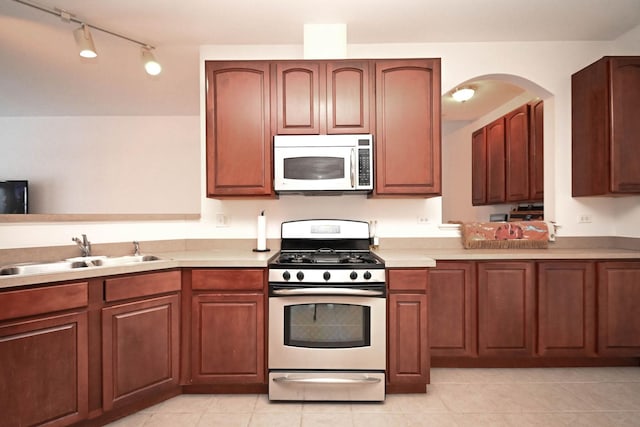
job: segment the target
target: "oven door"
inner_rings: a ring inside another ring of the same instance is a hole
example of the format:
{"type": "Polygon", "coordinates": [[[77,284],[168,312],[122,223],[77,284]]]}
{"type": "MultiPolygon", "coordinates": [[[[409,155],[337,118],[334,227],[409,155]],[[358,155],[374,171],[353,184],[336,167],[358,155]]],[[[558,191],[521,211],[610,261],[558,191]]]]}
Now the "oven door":
{"type": "Polygon", "coordinates": [[[384,370],[386,357],[386,300],[384,296],[384,284],[381,291],[344,288],[314,288],[284,289],[279,296],[275,290],[270,290],[269,305],[269,369],[332,370],[384,370]]]}

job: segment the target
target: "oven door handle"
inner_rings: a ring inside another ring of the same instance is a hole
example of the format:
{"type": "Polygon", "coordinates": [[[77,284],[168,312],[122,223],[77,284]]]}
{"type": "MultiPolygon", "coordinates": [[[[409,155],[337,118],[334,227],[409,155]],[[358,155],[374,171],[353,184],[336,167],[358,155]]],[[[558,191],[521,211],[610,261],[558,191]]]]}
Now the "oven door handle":
{"type": "Polygon", "coordinates": [[[366,376],[352,377],[353,378],[345,377],[340,378],[334,377],[293,377],[283,376],[281,377],[274,377],[273,381],[277,383],[292,383],[315,384],[369,384],[382,382],[380,378],[370,377],[366,376]]]}
{"type": "Polygon", "coordinates": [[[285,296],[297,296],[320,295],[329,295],[352,296],[384,296],[384,291],[369,290],[363,289],[335,288],[294,288],[292,289],[274,289],[271,294],[285,296]]]}

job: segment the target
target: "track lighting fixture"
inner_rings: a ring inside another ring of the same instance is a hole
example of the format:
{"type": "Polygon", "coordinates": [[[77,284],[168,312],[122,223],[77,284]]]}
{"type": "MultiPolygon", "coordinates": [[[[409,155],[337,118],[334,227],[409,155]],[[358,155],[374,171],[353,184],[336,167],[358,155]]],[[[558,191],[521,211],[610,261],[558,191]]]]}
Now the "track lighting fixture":
{"type": "Polygon", "coordinates": [[[80,28],[74,30],[74,36],[77,45],[80,50],[80,56],[87,58],[94,58],[98,55],[89,29],[94,29],[125,40],[138,45],[142,47],[142,56],[146,72],[151,75],[157,75],[161,72],[162,68],[155,58],[152,52],[156,48],[148,44],[98,26],[87,23],[79,19],[73,14],[67,11],[57,8],[51,8],[36,3],[29,0],[13,0],[18,3],[59,17],[65,22],[80,24],[80,28]]]}
{"type": "Polygon", "coordinates": [[[74,37],[77,45],[80,50],[80,56],[86,58],[93,58],[97,57],[97,52],[95,48],[94,42],[88,27],[83,23],[82,26],[74,30],[74,37]]]}
{"type": "Polygon", "coordinates": [[[161,65],[157,61],[154,56],[152,50],[149,46],[143,46],[141,49],[143,63],[146,71],[150,75],[155,76],[159,74],[162,70],[161,65]]]}

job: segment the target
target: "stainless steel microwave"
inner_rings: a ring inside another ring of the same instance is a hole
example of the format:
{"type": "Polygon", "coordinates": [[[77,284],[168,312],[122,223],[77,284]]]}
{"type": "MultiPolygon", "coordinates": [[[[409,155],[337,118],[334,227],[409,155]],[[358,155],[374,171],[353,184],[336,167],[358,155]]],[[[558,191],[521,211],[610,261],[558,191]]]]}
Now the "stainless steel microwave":
{"type": "Polygon", "coordinates": [[[359,192],[364,193],[373,191],[373,162],[374,156],[372,134],[356,134],[350,135],[342,134],[340,135],[275,135],[274,140],[274,187],[276,192],[283,193],[321,194],[323,192],[359,192]]]}

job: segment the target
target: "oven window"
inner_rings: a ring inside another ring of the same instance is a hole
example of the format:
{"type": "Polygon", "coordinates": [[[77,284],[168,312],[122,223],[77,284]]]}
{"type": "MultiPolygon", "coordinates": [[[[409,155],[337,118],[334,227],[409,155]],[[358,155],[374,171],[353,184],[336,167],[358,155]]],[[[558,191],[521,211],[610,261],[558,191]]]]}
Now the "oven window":
{"type": "Polygon", "coordinates": [[[345,176],[345,159],[341,157],[323,157],[299,157],[285,158],[283,176],[287,179],[311,180],[343,179],[345,176]]]}
{"type": "Polygon", "coordinates": [[[311,348],[343,348],[364,347],[370,345],[370,307],[361,305],[328,303],[315,303],[284,306],[284,344],[289,346],[311,348]]]}

